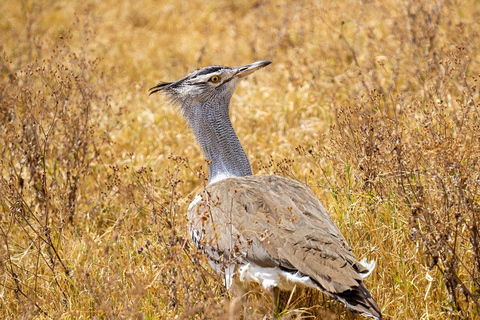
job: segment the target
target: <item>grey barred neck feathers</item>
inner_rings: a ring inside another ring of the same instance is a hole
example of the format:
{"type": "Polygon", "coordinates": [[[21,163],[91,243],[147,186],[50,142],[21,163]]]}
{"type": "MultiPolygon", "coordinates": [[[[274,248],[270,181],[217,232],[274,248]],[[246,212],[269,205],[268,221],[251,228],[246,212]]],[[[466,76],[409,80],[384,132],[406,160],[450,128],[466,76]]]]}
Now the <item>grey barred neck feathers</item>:
{"type": "Polygon", "coordinates": [[[231,98],[239,81],[244,77],[258,69],[268,65],[270,61],[260,61],[249,65],[237,67],[209,66],[198,70],[175,82],[168,83],[164,82],[150,89],[150,94],[157,92],[165,94],[172,103],[179,105],[181,111],[187,122],[192,128],[206,158],[210,161],[209,170],[209,184],[228,177],[252,175],[251,166],[230,121],[229,114],[229,106],[231,98]]]}

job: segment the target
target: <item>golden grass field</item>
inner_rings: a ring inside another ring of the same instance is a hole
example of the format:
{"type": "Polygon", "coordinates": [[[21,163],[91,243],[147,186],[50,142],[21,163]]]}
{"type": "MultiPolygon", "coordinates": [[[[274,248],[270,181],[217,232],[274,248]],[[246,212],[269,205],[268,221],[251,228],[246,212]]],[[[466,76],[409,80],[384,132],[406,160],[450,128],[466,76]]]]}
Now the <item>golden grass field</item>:
{"type": "MultiPolygon", "coordinates": [[[[148,97],[148,89],[161,81],[177,80],[198,67],[214,64],[233,66],[271,59],[273,64],[242,81],[233,98],[230,116],[256,174],[275,173],[297,179],[309,185],[327,208],[359,258],[375,259],[378,265],[365,284],[379,304],[386,319],[480,319],[480,36],[480,3],[476,1],[249,1],[104,1],[3,0],[0,6],[0,319],[236,319],[235,300],[189,240],[185,213],[189,203],[206,182],[207,164],[192,133],[174,107],[165,103],[160,95],[148,97]]],[[[299,290],[282,294],[283,319],[364,319],[319,293],[299,290]]],[[[261,319],[273,310],[270,294],[252,285],[245,319],[261,319]]]]}

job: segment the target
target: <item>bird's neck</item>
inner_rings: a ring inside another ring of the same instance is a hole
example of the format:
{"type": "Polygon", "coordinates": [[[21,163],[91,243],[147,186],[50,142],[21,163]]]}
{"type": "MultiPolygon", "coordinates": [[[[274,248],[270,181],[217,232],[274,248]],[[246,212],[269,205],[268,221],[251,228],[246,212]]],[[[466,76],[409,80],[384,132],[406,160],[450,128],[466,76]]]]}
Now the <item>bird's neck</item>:
{"type": "Polygon", "coordinates": [[[209,163],[209,184],[233,176],[245,176],[252,175],[251,165],[246,155],[234,130],[229,117],[229,108],[220,106],[216,107],[209,105],[196,109],[207,114],[195,115],[191,123],[195,135],[202,148],[204,154],[209,163]]]}

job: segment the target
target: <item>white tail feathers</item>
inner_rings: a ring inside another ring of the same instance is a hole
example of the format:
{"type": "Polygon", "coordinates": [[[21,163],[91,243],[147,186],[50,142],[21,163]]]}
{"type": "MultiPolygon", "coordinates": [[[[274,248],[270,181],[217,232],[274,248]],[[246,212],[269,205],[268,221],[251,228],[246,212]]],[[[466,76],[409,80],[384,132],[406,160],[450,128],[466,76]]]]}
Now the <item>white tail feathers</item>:
{"type": "Polygon", "coordinates": [[[363,279],[370,275],[371,273],[374,269],[376,264],[374,260],[373,260],[369,262],[368,263],[366,258],[363,258],[360,262],[361,265],[365,267],[368,271],[369,272],[363,273],[361,275],[362,279],[363,279]]]}

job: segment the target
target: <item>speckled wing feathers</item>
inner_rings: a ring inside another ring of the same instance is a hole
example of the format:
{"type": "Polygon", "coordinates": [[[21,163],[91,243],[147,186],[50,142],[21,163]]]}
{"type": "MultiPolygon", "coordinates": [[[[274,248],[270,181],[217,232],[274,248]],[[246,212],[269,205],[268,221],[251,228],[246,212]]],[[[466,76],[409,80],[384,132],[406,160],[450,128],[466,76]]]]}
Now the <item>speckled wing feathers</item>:
{"type": "Polygon", "coordinates": [[[207,186],[200,201],[188,211],[191,228],[199,230],[203,235],[202,240],[211,259],[220,259],[224,263],[252,263],[264,267],[275,267],[309,276],[323,292],[345,303],[350,309],[364,313],[372,308],[378,310],[378,307],[361,282],[362,276],[370,271],[353,257],[352,251],[328,214],[311,190],[299,182],[279,176],[260,175],[225,179],[207,186]]]}

